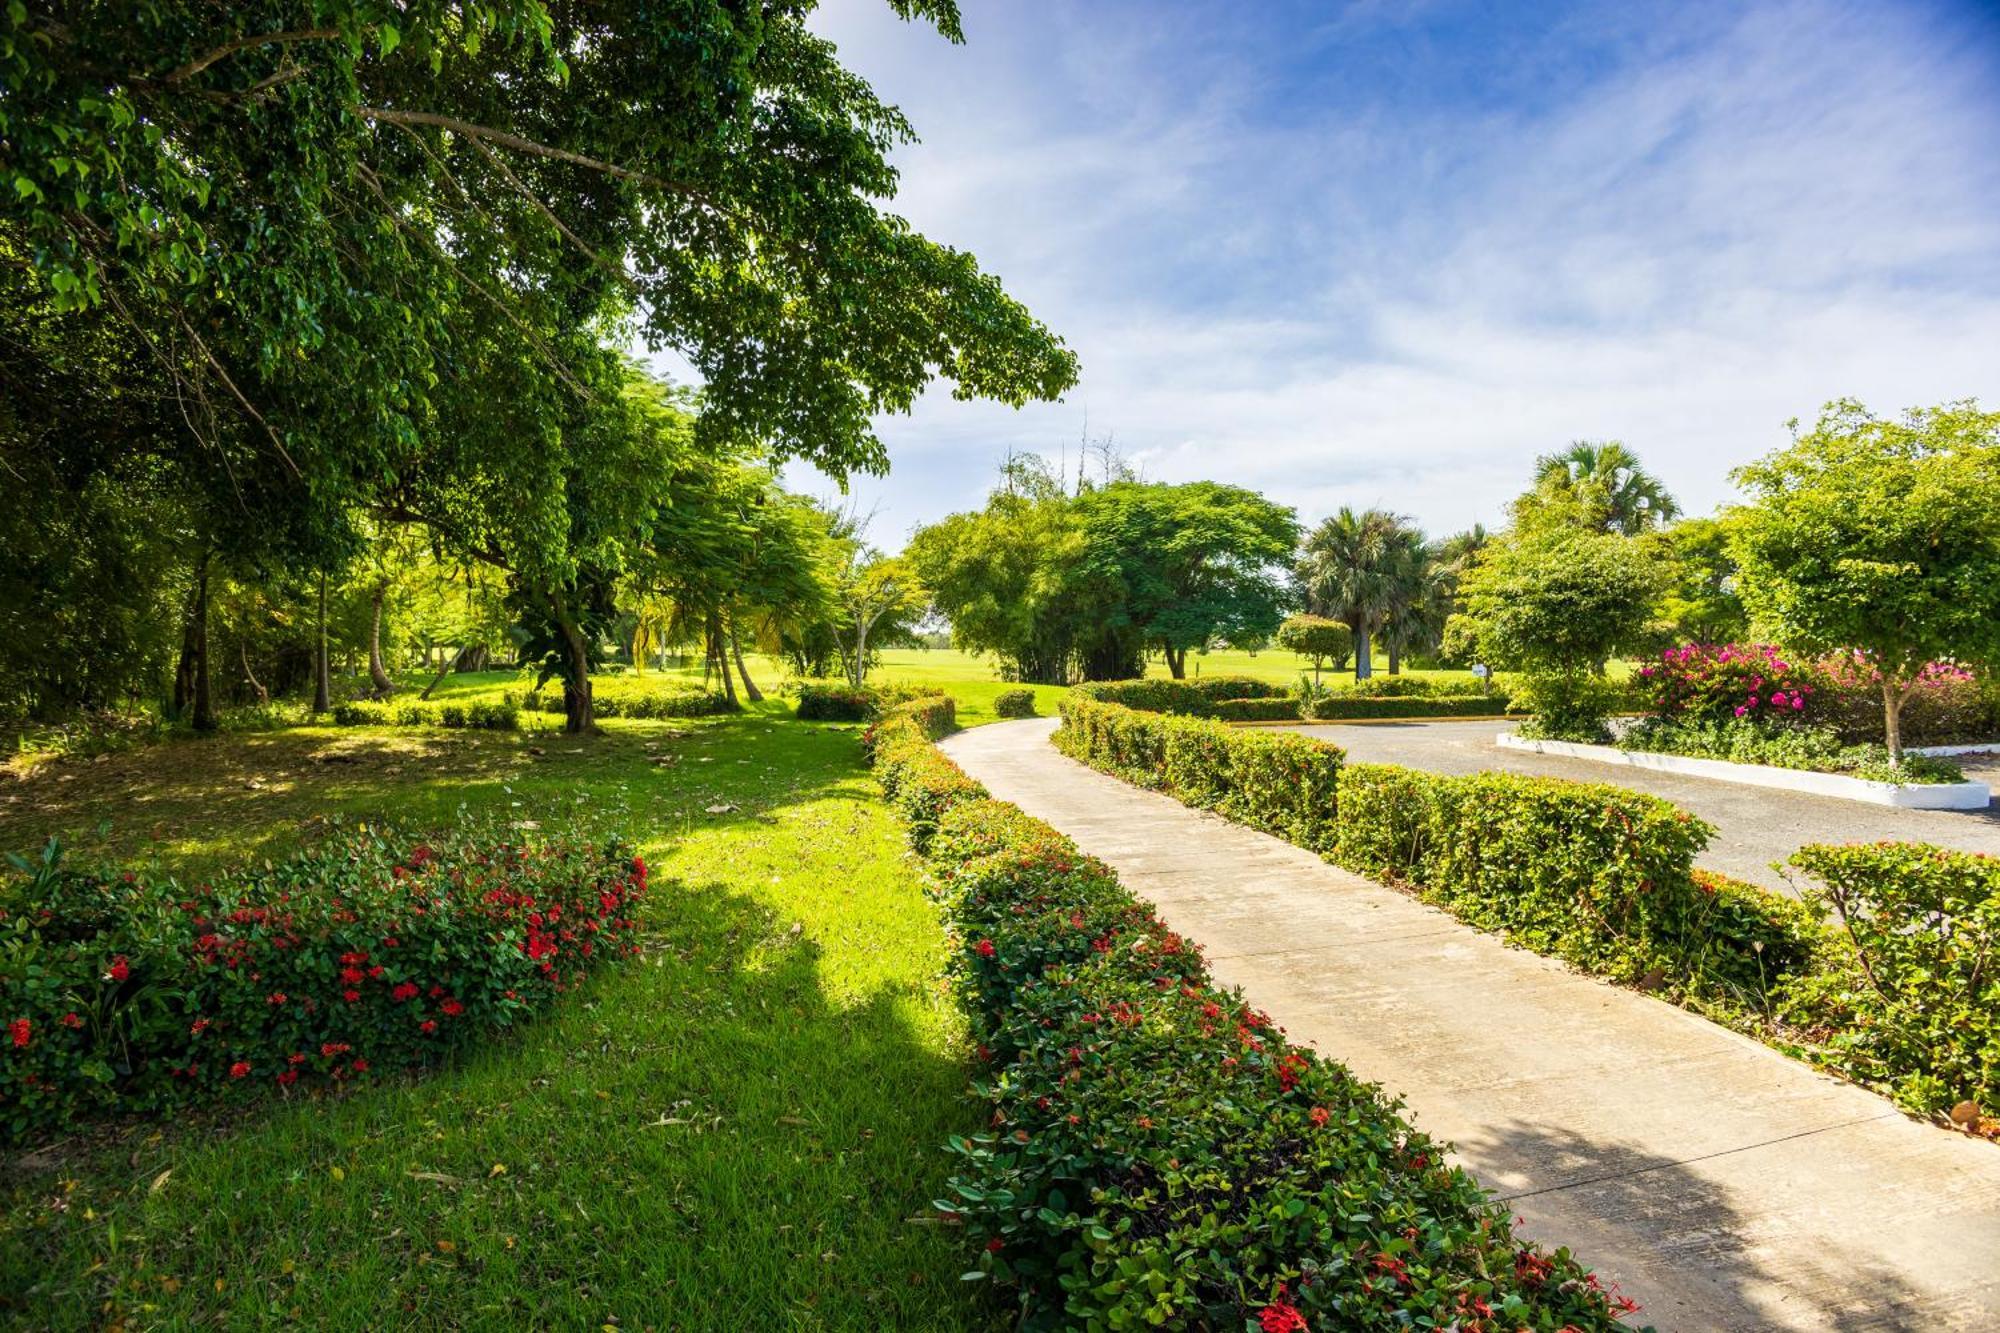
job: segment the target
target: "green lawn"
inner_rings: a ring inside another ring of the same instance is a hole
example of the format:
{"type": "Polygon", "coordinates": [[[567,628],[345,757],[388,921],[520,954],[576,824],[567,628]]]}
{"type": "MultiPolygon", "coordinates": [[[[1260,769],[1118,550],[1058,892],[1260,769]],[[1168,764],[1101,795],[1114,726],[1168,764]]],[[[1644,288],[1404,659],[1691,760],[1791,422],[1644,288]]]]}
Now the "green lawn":
{"type": "Polygon", "coordinates": [[[300,1325],[429,1328],[974,1328],[990,1326],[954,1233],[922,1220],[950,1167],[940,1145],[971,1128],[963,1028],[938,982],[941,930],[859,758],[854,729],[794,723],[774,705],[744,717],[683,723],[610,721],[602,738],[318,728],[245,733],[57,764],[1,790],[0,847],[22,849],[63,830],[80,853],[152,860],[190,874],[233,857],[278,854],[325,812],[440,820],[460,805],[629,834],[654,866],[647,957],[604,972],[547,1018],[428,1077],[181,1123],[129,1125],[6,1161],[0,1196],[0,1320],[39,1328],[300,1325]]]}

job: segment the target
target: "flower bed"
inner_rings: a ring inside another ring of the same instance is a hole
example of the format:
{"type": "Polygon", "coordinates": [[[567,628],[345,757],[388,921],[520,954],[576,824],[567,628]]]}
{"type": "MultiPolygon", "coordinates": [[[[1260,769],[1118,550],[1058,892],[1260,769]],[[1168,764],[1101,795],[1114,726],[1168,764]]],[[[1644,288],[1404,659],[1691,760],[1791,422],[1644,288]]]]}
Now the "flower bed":
{"type": "Polygon", "coordinates": [[[461,1043],[520,1021],[580,982],[597,962],[636,951],[633,901],[645,890],[645,864],[618,845],[506,842],[470,825],[419,839],[364,827],[343,830],[279,864],[241,869],[193,886],[134,872],[110,873],[68,867],[51,844],[41,862],[0,890],[0,1009],[11,1038],[0,1050],[0,1137],[15,1141],[62,1131],[90,1115],[169,1109],[269,1089],[335,1084],[430,1064],[461,1043]]]}
{"type": "Polygon", "coordinates": [[[1507,1214],[1371,1086],[1287,1041],[1269,1019],[1211,981],[1198,951],[1169,930],[1108,871],[1043,823],[996,801],[934,749],[917,723],[892,712],[877,731],[877,769],[893,804],[927,813],[919,840],[956,939],[951,971],[988,1068],[977,1087],[990,1108],[990,1131],[952,1144],[962,1160],[940,1209],[963,1220],[978,1246],[977,1273],[1014,1288],[1025,1328],[1250,1327],[1268,1330],[1455,1328],[1610,1330],[1631,1304],[1606,1291],[1565,1252],[1546,1253],[1512,1235],[1507,1214]]]}

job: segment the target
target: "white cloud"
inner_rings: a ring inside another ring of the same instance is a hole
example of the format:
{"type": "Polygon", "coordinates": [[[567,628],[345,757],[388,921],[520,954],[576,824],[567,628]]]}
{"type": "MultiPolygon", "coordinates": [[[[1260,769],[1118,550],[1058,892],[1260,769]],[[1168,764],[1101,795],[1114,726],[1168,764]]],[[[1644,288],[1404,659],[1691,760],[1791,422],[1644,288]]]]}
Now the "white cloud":
{"type": "MultiPolygon", "coordinates": [[[[1314,517],[1342,503],[1385,503],[1442,530],[1497,517],[1536,455],[1582,436],[1626,439],[1696,512],[1729,498],[1728,469],[1784,442],[1783,421],[1846,394],[1885,410],[1973,395],[2000,403],[2000,114],[1993,45],[1947,45],[1917,11],[1819,0],[1722,12],[1661,6],[1642,31],[1616,34],[1619,59],[1568,86],[1510,99],[1381,92],[1344,65],[1355,25],[1393,23],[1417,33],[1448,7],[1350,12],[1345,27],[1293,34],[1250,25],[1255,6],[1225,9],[1026,3],[970,8],[966,49],[889,18],[879,0],[839,0],[819,20],[848,60],[908,113],[926,142],[899,155],[906,186],[895,207],[933,237],[970,249],[1080,352],[1085,379],[1067,403],[1015,411],[928,394],[913,415],[882,422],[896,472],[856,484],[865,504],[879,504],[878,541],[979,498],[1008,447],[1073,453],[1087,417],[1164,480],[1207,476],[1254,486],[1314,517]]],[[[1428,57],[1412,37],[1412,78],[1428,57]]]]}

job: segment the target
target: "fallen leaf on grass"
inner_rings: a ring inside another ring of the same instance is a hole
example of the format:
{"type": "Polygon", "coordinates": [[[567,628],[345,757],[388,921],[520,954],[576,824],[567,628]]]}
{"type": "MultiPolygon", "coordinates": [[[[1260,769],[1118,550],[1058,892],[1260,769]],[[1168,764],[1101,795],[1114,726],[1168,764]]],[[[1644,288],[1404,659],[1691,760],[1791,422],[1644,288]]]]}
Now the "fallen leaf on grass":
{"type": "Polygon", "coordinates": [[[740,808],[735,804],[725,802],[708,805],[706,812],[713,815],[734,812],[740,808]]]}

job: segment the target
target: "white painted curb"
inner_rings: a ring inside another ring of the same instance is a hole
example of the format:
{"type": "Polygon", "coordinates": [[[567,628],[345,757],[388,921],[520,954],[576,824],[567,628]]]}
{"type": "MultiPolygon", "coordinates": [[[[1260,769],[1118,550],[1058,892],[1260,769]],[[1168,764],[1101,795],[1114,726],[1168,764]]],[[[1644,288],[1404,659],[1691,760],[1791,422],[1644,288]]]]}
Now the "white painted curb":
{"type": "Polygon", "coordinates": [[[1916,747],[1905,747],[1905,753],[1910,754],[1941,757],[1963,755],[2000,753],[2000,742],[1984,742],[1980,743],[1916,747]]]}
{"type": "Polygon", "coordinates": [[[1497,734],[1495,743],[1505,748],[1748,785],[1776,788],[1908,809],[1984,810],[1992,800],[1988,784],[1977,782],[1902,785],[1841,775],[1651,752],[1626,750],[1604,745],[1523,738],[1511,731],[1497,734]]]}

